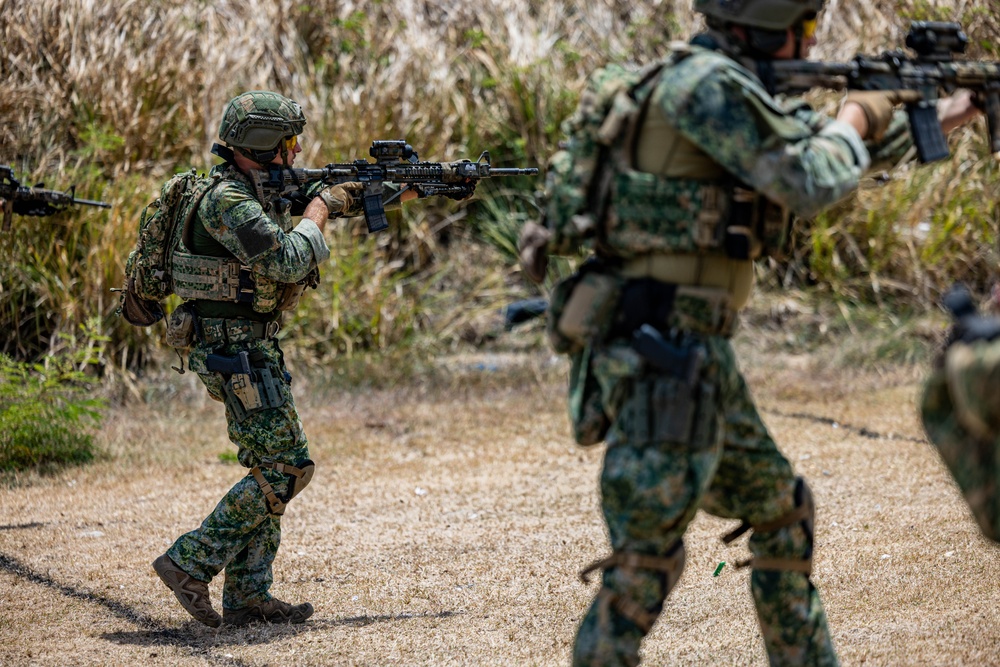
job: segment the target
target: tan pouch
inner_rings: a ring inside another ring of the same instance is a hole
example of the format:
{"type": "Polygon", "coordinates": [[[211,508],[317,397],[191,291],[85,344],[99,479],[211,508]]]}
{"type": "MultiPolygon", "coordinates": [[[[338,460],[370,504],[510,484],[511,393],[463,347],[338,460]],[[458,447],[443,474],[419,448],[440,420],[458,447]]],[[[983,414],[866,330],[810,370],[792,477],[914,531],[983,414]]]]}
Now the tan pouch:
{"type": "Polygon", "coordinates": [[[166,342],[169,346],[181,349],[190,348],[194,343],[195,327],[194,316],[183,307],[179,307],[172,312],[167,321],[166,332],[166,342]]]}
{"type": "Polygon", "coordinates": [[[578,345],[586,345],[593,342],[603,340],[613,324],[614,313],[619,301],[623,281],[616,276],[589,271],[582,274],[565,303],[556,326],[559,333],[567,339],[578,345]]]}

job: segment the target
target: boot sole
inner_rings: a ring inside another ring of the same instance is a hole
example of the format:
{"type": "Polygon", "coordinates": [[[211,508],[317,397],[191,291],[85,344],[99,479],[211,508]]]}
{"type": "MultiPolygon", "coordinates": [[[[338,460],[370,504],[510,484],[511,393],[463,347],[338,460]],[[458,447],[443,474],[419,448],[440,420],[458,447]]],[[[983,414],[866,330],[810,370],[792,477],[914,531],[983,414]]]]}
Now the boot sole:
{"type": "Polygon", "coordinates": [[[189,575],[181,570],[164,554],[153,562],[153,568],[160,579],[174,594],[179,603],[194,619],[210,627],[215,628],[221,627],[223,620],[221,616],[214,612],[210,615],[194,606],[193,601],[189,598],[192,594],[183,588],[186,579],[182,579],[179,583],[175,584],[167,577],[167,573],[175,573],[188,579],[192,579],[189,575]]]}

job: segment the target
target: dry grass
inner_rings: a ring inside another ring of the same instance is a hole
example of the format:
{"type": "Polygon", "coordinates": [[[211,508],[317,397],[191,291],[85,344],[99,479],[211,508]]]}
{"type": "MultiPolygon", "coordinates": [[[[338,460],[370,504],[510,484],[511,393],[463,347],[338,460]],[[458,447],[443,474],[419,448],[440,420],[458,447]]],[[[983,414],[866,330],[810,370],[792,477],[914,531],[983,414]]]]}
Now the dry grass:
{"type": "MultiPolygon", "coordinates": [[[[0,251],[0,327],[17,332],[1,349],[30,360],[64,348],[61,334],[78,335],[79,325],[96,315],[97,332],[111,337],[106,364],[138,369],[161,333],[137,331],[112,315],[118,303],[108,290],[120,285],[125,257],[133,244],[140,211],[167,174],[192,166],[202,169],[215,161],[209,153],[222,105],[238,91],[256,88],[276,89],[301,101],[309,118],[300,165],[317,165],[364,156],[371,139],[407,137],[425,159],[454,159],[491,149],[496,164],[544,164],[559,139],[559,123],[572,109],[586,73],[609,60],[647,61],[663,54],[670,39],[686,37],[700,26],[689,0],[507,1],[407,0],[393,3],[328,0],[306,3],[291,0],[108,2],[93,0],[0,0],[0,124],[0,162],[11,163],[23,181],[64,188],[76,182],[82,195],[112,202],[114,210],[69,212],[57,219],[22,221],[0,251]]],[[[828,266],[803,266],[797,277],[833,282],[835,293],[866,301],[897,297],[927,303],[958,276],[984,288],[995,269],[996,170],[985,156],[982,126],[956,137],[954,161],[931,170],[900,174],[895,184],[857,202],[820,231],[828,266]],[[928,221],[938,231],[929,241],[914,241],[915,231],[928,221]]],[[[320,354],[395,344],[410,329],[453,344],[449,330],[426,326],[430,320],[451,321],[450,313],[424,312],[427,296],[398,277],[399,268],[424,271],[419,280],[453,269],[444,250],[451,226],[474,226],[461,207],[424,202],[408,207],[392,240],[383,235],[376,250],[364,245],[362,259],[371,263],[390,257],[370,290],[348,293],[344,302],[364,304],[348,316],[387,320],[396,329],[374,341],[349,333],[347,341],[317,341],[320,354]]],[[[815,57],[834,60],[899,45],[909,19],[944,18],[962,21],[973,39],[973,57],[996,57],[1000,27],[989,3],[916,0],[898,3],[833,0],[823,15],[815,57]]],[[[324,329],[338,305],[327,299],[301,313],[304,323],[324,329]]],[[[513,186],[528,194],[538,185],[519,179],[513,186]]],[[[458,291],[443,301],[464,301],[469,295],[458,291]]]]}
{"type": "MultiPolygon", "coordinates": [[[[564,366],[542,353],[449,358],[430,382],[389,390],[305,398],[300,407],[320,474],[286,514],[283,545],[277,561],[275,593],[289,600],[311,600],[318,612],[305,626],[212,631],[190,620],[148,565],[181,532],[193,528],[243,471],[217,459],[229,450],[218,404],[205,399],[189,373],[159,387],[149,407],[113,413],[100,437],[111,457],[103,463],[0,491],[8,519],[0,529],[0,664],[232,665],[297,664],[567,664],[574,630],[595,589],[576,580],[576,571],[607,550],[595,491],[602,451],[572,446],[563,411],[564,366]]],[[[777,354],[758,329],[744,331],[737,343],[764,414],[788,458],[812,483],[819,505],[817,575],[843,665],[996,664],[1000,571],[996,547],[979,537],[967,510],[933,450],[924,441],[913,409],[918,375],[911,367],[845,374],[818,363],[825,355],[777,354]]],[[[726,567],[718,578],[711,576],[719,561],[735,562],[746,555],[744,546],[725,548],[717,538],[732,524],[701,514],[688,531],[688,568],[643,651],[647,664],[765,665],[745,574],[726,567]]],[[[211,587],[218,604],[220,581],[211,587]]]]}

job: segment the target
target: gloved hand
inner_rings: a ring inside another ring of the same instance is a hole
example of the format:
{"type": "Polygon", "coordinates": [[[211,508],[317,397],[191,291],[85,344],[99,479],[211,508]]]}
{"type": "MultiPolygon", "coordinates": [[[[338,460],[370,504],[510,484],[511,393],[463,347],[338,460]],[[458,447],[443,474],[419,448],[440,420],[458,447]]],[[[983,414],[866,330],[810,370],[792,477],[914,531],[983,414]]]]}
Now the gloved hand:
{"type": "Polygon", "coordinates": [[[330,186],[320,191],[317,196],[321,199],[328,208],[330,217],[345,214],[350,210],[356,197],[360,196],[364,186],[361,182],[346,182],[339,184],[330,186]]]}
{"type": "Polygon", "coordinates": [[[530,221],[524,225],[518,241],[519,258],[522,269],[529,278],[536,283],[540,283],[544,280],[548,263],[547,243],[551,238],[551,232],[544,227],[534,222],[530,221]]]}
{"type": "Polygon", "coordinates": [[[919,91],[907,90],[891,90],[887,91],[852,91],[848,93],[845,103],[854,103],[861,107],[866,117],[868,124],[868,129],[866,134],[863,138],[867,140],[880,141],[888,129],[893,117],[894,109],[896,105],[916,102],[922,99],[922,95],[919,91]]]}

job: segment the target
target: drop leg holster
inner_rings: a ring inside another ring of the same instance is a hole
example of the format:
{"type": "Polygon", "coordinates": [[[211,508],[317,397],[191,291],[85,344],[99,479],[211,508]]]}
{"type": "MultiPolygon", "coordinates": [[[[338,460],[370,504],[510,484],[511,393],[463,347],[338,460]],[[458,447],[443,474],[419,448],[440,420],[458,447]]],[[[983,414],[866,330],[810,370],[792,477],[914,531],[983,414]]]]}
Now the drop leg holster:
{"type": "MultiPolygon", "coordinates": [[[[683,570],[685,562],[685,549],[682,541],[678,540],[663,557],[632,552],[617,551],[607,558],[594,562],[580,573],[581,580],[585,583],[589,583],[588,575],[597,570],[606,570],[617,567],[623,568],[651,570],[660,573],[664,576],[664,600],[676,584],[683,570]]],[[[633,600],[625,598],[603,586],[598,593],[598,599],[603,599],[620,614],[632,622],[645,634],[650,631],[659,614],[659,608],[654,612],[649,611],[633,600]]]]}
{"type": "Polygon", "coordinates": [[[292,498],[303,490],[310,482],[316,466],[309,458],[304,461],[299,463],[297,467],[286,464],[270,462],[263,462],[251,469],[250,473],[259,485],[267,502],[269,511],[272,515],[279,516],[283,515],[286,507],[292,498]],[[261,471],[262,468],[272,469],[289,477],[289,484],[287,492],[282,499],[275,492],[272,485],[268,482],[261,471]]]}
{"type": "Polygon", "coordinates": [[[800,572],[809,577],[812,571],[812,546],[814,535],[814,526],[815,506],[811,491],[803,478],[799,476],[796,480],[795,495],[796,508],[773,521],[754,525],[744,521],[735,529],[722,538],[724,543],[729,544],[751,529],[757,534],[774,532],[797,523],[801,523],[810,544],[808,557],[801,560],[782,558],[752,558],[736,563],[735,568],[751,567],[756,570],[772,570],[800,572]]]}

